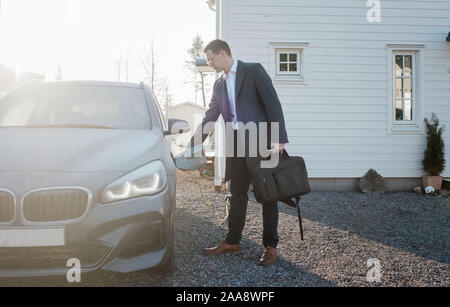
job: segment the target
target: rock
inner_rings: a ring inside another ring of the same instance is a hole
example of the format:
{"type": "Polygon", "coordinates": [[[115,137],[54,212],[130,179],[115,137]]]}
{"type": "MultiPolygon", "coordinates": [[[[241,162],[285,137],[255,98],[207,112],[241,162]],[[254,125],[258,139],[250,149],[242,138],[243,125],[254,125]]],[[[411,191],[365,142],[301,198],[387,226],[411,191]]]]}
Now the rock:
{"type": "Polygon", "coordinates": [[[422,186],[418,186],[414,188],[413,189],[412,191],[414,191],[412,192],[418,195],[423,195],[424,193],[422,186]]]}
{"type": "Polygon", "coordinates": [[[426,188],[425,186],[425,193],[430,194],[431,194],[435,193],[435,189],[431,186],[427,186],[426,188]]]}
{"type": "Polygon", "coordinates": [[[377,173],[374,169],[370,169],[360,180],[359,183],[359,187],[363,193],[385,193],[387,190],[385,181],[383,177],[377,173]]]}

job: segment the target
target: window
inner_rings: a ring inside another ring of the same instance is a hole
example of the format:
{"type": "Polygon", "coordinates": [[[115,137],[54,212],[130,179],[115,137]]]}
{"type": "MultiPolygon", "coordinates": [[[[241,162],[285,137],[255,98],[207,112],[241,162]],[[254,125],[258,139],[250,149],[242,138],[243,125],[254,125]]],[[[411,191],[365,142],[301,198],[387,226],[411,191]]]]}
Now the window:
{"type": "MultiPolygon", "coordinates": [[[[162,130],[166,131],[167,129],[168,131],[168,119],[166,119],[162,111],[158,102],[156,103],[155,104],[157,109],[158,115],[161,125],[162,130]]],[[[156,102],[156,97],[155,100],[156,102]]]]}
{"type": "Polygon", "coordinates": [[[282,51],[278,50],[277,53],[277,74],[278,76],[287,75],[300,75],[300,51],[282,51]]]}
{"type": "Polygon", "coordinates": [[[402,53],[394,53],[394,69],[395,77],[394,75],[395,99],[395,121],[413,121],[413,110],[415,106],[415,77],[415,58],[414,54],[402,53]]]}
{"type": "Polygon", "coordinates": [[[274,82],[295,82],[305,84],[306,80],[307,68],[306,61],[309,43],[293,42],[269,42],[270,52],[270,70],[271,76],[274,82]]]}
{"type": "Polygon", "coordinates": [[[422,120],[423,122],[422,94],[423,82],[422,77],[423,67],[422,69],[423,62],[421,50],[425,45],[388,45],[388,56],[389,92],[388,101],[389,105],[388,112],[388,134],[397,133],[423,133],[422,120]]]}

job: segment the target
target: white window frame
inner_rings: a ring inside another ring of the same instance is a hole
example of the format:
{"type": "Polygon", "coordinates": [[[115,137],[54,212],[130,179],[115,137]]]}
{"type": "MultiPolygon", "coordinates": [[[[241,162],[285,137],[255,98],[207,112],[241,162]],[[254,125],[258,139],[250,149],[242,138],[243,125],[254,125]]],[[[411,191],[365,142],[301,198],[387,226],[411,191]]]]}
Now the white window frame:
{"type": "Polygon", "coordinates": [[[294,83],[306,85],[307,83],[307,74],[308,70],[307,63],[309,44],[308,42],[269,42],[270,66],[270,72],[272,79],[274,83],[294,83]],[[284,71],[280,71],[280,53],[285,53],[289,54],[296,53],[297,55],[297,67],[298,71],[294,72],[284,71]]]}
{"type": "Polygon", "coordinates": [[[400,44],[388,44],[387,48],[388,81],[388,119],[387,134],[406,133],[416,133],[423,134],[423,80],[423,49],[426,45],[400,44]],[[395,64],[395,55],[412,55],[413,73],[414,77],[412,80],[412,120],[396,120],[395,112],[396,104],[395,81],[396,81],[395,64]]]}

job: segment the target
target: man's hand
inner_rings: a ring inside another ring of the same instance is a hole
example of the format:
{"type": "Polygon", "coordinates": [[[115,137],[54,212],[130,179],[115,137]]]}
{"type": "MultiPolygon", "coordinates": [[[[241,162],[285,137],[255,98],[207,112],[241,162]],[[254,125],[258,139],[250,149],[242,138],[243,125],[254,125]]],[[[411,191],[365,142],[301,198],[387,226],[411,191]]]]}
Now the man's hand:
{"type": "Polygon", "coordinates": [[[285,144],[283,143],[272,143],[271,145],[271,149],[272,153],[278,153],[284,150],[285,150],[285,144]]]}

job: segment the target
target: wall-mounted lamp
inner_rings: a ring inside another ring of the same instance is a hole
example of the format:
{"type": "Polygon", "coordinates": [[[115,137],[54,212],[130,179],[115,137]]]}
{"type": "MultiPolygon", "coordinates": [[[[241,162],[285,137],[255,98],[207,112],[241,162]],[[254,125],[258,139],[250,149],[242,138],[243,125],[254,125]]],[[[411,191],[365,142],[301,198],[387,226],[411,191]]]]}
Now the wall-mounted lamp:
{"type": "Polygon", "coordinates": [[[199,72],[215,72],[215,70],[207,64],[206,58],[202,57],[200,57],[195,59],[195,64],[199,72]]]}
{"type": "Polygon", "coordinates": [[[207,3],[209,7],[212,11],[216,11],[216,0],[208,0],[207,3]]]}

